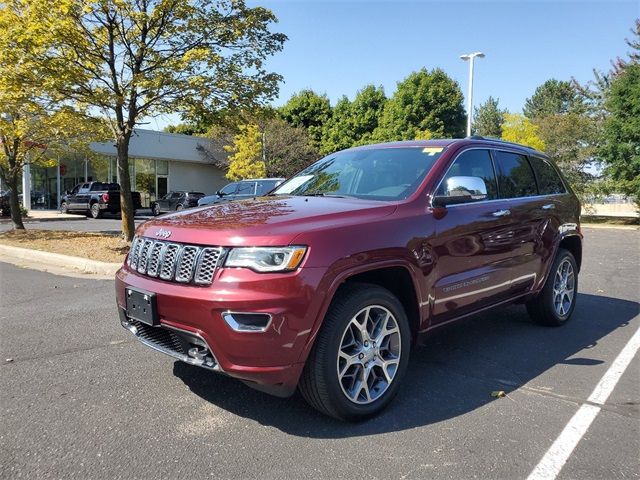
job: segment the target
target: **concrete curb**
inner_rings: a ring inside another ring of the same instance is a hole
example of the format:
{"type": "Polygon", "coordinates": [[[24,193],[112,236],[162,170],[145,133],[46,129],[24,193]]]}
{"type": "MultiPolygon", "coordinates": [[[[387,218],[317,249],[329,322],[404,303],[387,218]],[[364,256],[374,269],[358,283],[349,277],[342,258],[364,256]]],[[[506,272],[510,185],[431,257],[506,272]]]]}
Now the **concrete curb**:
{"type": "Polygon", "coordinates": [[[92,260],[83,258],[37,250],[10,246],[6,245],[0,245],[0,253],[17,260],[27,260],[32,262],[36,262],[44,266],[57,267],[78,271],[82,273],[103,275],[112,277],[121,266],[121,263],[110,263],[92,260]]]}
{"type": "MultiPolygon", "coordinates": [[[[75,216],[71,217],[29,217],[23,218],[23,223],[36,223],[45,222],[68,221],[83,221],[87,220],[87,216],[75,216]]],[[[0,220],[0,224],[11,224],[13,220],[4,218],[0,220]]]]}
{"type": "Polygon", "coordinates": [[[595,224],[581,223],[581,228],[602,229],[606,229],[629,230],[640,230],[640,226],[628,225],[622,225],[600,224],[595,224]]]}

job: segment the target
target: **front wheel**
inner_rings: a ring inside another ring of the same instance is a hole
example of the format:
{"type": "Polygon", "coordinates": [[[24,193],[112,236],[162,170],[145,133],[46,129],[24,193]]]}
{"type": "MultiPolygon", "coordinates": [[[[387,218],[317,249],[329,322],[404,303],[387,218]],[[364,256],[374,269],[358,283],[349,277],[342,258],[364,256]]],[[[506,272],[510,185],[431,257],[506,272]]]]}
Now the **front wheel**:
{"type": "Polygon", "coordinates": [[[549,275],[543,288],[536,298],[527,303],[527,310],[532,319],[538,323],[551,326],[561,326],[569,320],[575,308],[578,288],[578,268],[574,257],[570,251],[564,249],[560,249],[552,266],[549,275]]]}
{"type": "Polygon", "coordinates": [[[178,204],[176,207],[176,211],[180,211],[184,209],[182,208],[184,208],[182,204],[178,204]]]}
{"type": "Polygon", "coordinates": [[[339,419],[353,421],[362,420],[376,414],[386,407],[396,394],[407,366],[410,349],[411,337],[408,319],[401,303],[391,292],[379,286],[366,284],[350,284],[342,287],[329,308],[311,354],[308,359],[300,382],[299,389],[308,403],[321,412],[339,419]]]}
{"type": "Polygon", "coordinates": [[[66,202],[62,202],[60,206],[60,212],[63,214],[67,214],[68,212],[68,205],[66,202]]]}
{"type": "Polygon", "coordinates": [[[155,217],[156,216],[160,215],[160,208],[158,204],[154,204],[152,207],[152,213],[155,217]]]}

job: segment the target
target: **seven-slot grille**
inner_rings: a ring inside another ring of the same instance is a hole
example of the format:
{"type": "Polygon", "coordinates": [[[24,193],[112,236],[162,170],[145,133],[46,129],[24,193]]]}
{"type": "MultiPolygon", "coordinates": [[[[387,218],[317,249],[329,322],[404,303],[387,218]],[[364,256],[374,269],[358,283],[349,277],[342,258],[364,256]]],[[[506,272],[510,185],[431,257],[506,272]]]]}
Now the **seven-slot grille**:
{"type": "Polygon", "coordinates": [[[166,241],[156,240],[136,236],[132,243],[127,262],[129,267],[139,273],[164,280],[182,283],[194,283],[198,285],[208,285],[212,283],[215,272],[224,249],[215,247],[204,247],[180,244],[166,241]]]}

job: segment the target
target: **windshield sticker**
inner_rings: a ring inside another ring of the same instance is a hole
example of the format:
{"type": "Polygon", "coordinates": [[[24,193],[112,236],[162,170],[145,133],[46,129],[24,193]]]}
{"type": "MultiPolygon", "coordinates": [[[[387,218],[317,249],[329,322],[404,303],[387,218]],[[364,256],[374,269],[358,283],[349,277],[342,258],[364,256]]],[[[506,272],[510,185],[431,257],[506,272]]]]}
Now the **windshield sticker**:
{"type": "Polygon", "coordinates": [[[305,183],[314,177],[314,175],[300,175],[302,176],[295,177],[278,189],[276,193],[281,194],[288,194],[292,192],[305,183]]]}
{"type": "Polygon", "coordinates": [[[425,147],[422,151],[422,152],[427,154],[430,156],[432,156],[443,151],[444,147],[425,147]]]}

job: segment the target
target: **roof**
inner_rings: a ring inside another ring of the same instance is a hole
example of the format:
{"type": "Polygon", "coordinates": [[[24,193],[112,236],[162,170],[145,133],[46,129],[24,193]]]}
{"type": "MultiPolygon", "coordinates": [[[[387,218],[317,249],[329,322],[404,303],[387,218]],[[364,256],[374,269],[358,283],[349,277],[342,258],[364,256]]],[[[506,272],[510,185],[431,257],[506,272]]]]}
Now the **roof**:
{"type": "Polygon", "coordinates": [[[495,138],[478,136],[473,136],[460,139],[444,139],[422,140],[414,140],[387,142],[360,146],[344,150],[351,151],[387,148],[431,147],[447,147],[456,144],[478,144],[485,145],[487,144],[495,146],[499,145],[504,146],[508,146],[525,151],[528,153],[534,153],[538,155],[546,156],[544,153],[527,146],[495,138]]]}
{"type": "MultiPolygon", "coordinates": [[[[209,164],[226,158],[227,154],[219,143],[209,138],[141,129],[135,128],[131,137],[128,156],[138,158],[158,159],[202,163],[209,164]]],[[[110,142],[91,142],[90,147],[94,152],[110,156],[116,156],[117,152],[114,143],[110,142]]]]}

